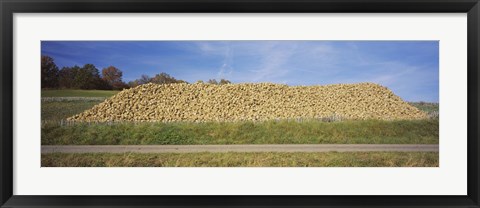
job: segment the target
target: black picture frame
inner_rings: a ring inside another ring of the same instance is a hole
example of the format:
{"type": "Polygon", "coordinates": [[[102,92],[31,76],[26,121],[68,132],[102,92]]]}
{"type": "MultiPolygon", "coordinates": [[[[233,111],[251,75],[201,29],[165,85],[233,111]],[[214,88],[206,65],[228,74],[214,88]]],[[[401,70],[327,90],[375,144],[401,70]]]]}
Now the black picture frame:
{"type": "Polygon", "coordinates": [[[323,0],[163,0],[69,0],[0,0],[1,20],[1,48],[0,61],[1,65],[0,104],[1,108],[0,179],[0,204],[4,207],[162,207],[370,207],[374,206],[381,207],[479,207],[479,130],[478,126],[479,110],[479,72],[480,48],[479,35],[480,5],[478,0],[323,0]],[[13,98],[13,13],[126,13],[195,13],[199,12],[226,13],[256,13],[260,12],[271,13],[315,13],[319,12],[340,13],[467,13],[468,23],[468,163],[468,194],[464,196],[374,196],[370,195],[360,196],[255,196],[97,196],[35,196],[13,195],[13,116],[12,112],[14,107],[13,98]]]}

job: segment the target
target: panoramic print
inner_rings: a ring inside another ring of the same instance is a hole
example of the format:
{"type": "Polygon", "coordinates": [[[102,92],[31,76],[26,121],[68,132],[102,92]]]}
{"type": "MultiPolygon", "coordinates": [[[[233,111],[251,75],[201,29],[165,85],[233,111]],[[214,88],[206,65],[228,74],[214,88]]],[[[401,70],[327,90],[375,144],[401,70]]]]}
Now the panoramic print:
{"type": "Polygon", "coordinates": [[[306,41],[302,40],[274,41],[263,40],[253,41],[41,41],[41,167],[439,167],[439,41],[306,41]]]}

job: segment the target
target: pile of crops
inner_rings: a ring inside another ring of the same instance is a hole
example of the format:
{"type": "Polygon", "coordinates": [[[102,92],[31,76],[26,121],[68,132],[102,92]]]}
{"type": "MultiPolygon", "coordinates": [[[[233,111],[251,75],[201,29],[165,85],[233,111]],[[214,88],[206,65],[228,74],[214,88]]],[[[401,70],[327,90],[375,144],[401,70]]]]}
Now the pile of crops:
{"type": "Polygon", "coordinates": [[[84,112],[67,119],[71,121],[103,122],[116,121],[160,121],[164,122],[183,121],[201,122],[206,121],[255,121],[277,119],[312,119],[334,117],[345,119],[376,119],[385,120],[404,119],[408,120],[428,118],[426,114],[405,102],[385,87],[371,83],[349,84],[340,84],[320,86],[289,86],[280,84],[262,83],[228,84],[223,85],[205,84],[182,84],[147,84],[125,90],[84,112]]]}

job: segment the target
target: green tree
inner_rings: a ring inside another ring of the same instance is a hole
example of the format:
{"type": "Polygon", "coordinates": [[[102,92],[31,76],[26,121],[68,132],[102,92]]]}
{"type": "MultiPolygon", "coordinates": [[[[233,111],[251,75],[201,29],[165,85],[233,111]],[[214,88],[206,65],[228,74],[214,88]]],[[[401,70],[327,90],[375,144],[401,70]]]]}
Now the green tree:
{"type": "Polygon", "coordinates": [[[48,56],[41,56],[41,88],[57,88],[58,86],[58,82],[59,70],[57,66],[54,62],[54,59],[48,56]]]}
{"type": "Polygon", "coordinates": [[[80,68],[79,66],[75,66],[71,67],[63,67],[59,72],[59,87],[62,88],[74,88],[75,84],[75,78],[80,68]]]}
{"type": "Polygon", "coordinates": [[[84,66],[79,69],[75,77],[74,82],[74,88],[81,89],[97,89],[101,81],[100,75],[99,74],[99,70],[92,64],[85,64],[84,66]]]}

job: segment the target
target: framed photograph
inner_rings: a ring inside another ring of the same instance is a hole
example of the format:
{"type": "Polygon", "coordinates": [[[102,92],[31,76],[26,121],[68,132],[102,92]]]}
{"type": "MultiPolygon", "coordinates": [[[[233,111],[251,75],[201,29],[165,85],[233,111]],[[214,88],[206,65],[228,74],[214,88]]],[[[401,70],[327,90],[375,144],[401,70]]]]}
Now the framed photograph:
{"type": "Polygon", "coordinates": [[[328,1],[319,0],[305,1],[277,0],[242,1],[193,0],[177,1],[160,0],[142,1],[117,0],[67,1],[1,1],[1,140],[0,206],[5,207],[340,207],[380,206],[385,207],[479,207],[478,81],[479,77],[479,0],[385,1],[356,0],[328,1]]]}

